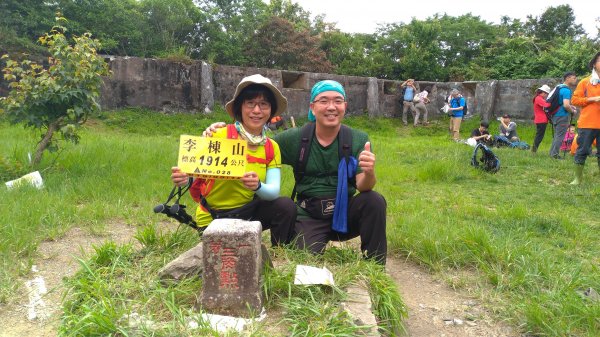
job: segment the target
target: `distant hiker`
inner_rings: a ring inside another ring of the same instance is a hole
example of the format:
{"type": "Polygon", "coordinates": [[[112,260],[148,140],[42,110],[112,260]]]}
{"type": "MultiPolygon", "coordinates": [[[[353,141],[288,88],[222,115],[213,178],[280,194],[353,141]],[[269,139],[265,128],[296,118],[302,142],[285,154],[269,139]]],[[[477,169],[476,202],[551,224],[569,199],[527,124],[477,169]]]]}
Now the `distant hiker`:
{"type": "Polygon", "coordinates": [[[560,149],[563,153],[563,157],[565,156],[568,151],[569,153],[573,142],[576,135],[575,125],[571,125],[566,133],[562,143],[560,149]]]}
{"type": "Polygon", "coordinates": [[[419,122],[419,117],[422,116],[422,125],[429,125],[428,118],[428,111],[426,105],[430,103],[430,99],[428,97],[429,93],[431,93],[431,86],[427,86],[424,90],[418,93],[413,99],[414,105],[416,112],[414,120],[414,127],[418,126],[419,122]]]}
{"type": "Polygon", "coordinates": [[[493,137],[489,133],[488,128],[489,130],[489,123],[483,121],[480,122],[480,126],[472,131],[470,136],[467,140],[467,144],[468,144],[474,147],[479,143],[482,143],[489,146],[493,144],[493,137]]]}
{"type": "Polygon", "coordinates": [[[450,116],[450,126],[449,126],[452,138],[455,142],[460,140],[460,127],[463,117],[463,110],[466,106],[466,102],[465,98],[460,95],[460,91],[457,89],[452,89],[449,100],[449,110],[448,112],[450,116]]]}
{"type": "Polygon", "coordinates": [[[560,147],[570,124],[572,116],[576,111],[575,107],[571,103],[571,97],[572,93],[570,87],[577,85],[577,77],[575,73],[571,72],[567,72],[563,77],[563,85],[554,90],[559,90],[559,98],[560,106],[556,112],[552,117],[551,123],[552,123],[554,130],[554,135],[551,147],[549,153],[552,158],[559,159],[563,159],[560,156],[560,147]]]}
{"type": "Polygon", "coordinates": [[[500,125],[499,126],[499,131],[500,135],[506,137],[510,142],[514,142],[519,141],[519,138],[516,130],[517,126],[516,122],[511,121],[511,116],[507,114],[504,114],[503,116],[499,118],[500,125]]]}
{"type": "MultiPolygon", "coordinates": [[[[281,155],[279,145],[265,136],[265,124],[272,118],[281,114],[287,107],[287,100],[269,79],[257,74],[246,77],[238,84],[233,98],[224,107],[235,122],[211,135],[217,138],[240,138],[248,141],[248,153],[246,167],[246,172],[242,178],[235,180],[203,179],[194,179],[189,193],[199,204],[196,214],[197,226],[206,226],[215,218],[235,218],[260,221],[264,230],[271,229],[271,241],[272,245],[287,244],[291,242],[296,214],[295,203],[289,197],[279,197],[281,169],[281,155]]],[[[188,183],[189,177],[177,167],[173,167],[171,177],[174,184],[181,186],[188,183]]]]}
{"type": "Polygon", "coordinates": [[[574,156],[575,170],[575,179],[571,184],[577,185],[581,183],[582,179],[584,165],[587,158],[591,153],[592,142],[596,142],[598,164],[600,169],[600,75],[600,52],[597,52],[588,65],[592,74],[579,82],[573,94],[572,101],[573,104],[581,107],[581,114],[578,120],[578,147],[574,156]]]}
{"type": "Polygon", "coordinates": [[[400,100],[402,103],[402,121],[405,126],[408,124],[407,116],[407,112],[410,110],[413,117],[414,118],[417,112],[416,111],[413,100],[415,95],[417,94],[417,89],[414,83],[414,79],[408,79],[401,84],[401,95],[400,100]]]}
{"type": "Polygon", "coordinates": [[[536,90],[536,94],[533,100],[533,104],[534,122],[536,126],[536,132],[531,150],[534,153],[536,153],[539,146],[543,140],[548,123],[548,119],[546,114],[544,110],[545,107],[549,107],[550,103],[546,102],[546,99],[552,88],[545,84],[536,90]]]}

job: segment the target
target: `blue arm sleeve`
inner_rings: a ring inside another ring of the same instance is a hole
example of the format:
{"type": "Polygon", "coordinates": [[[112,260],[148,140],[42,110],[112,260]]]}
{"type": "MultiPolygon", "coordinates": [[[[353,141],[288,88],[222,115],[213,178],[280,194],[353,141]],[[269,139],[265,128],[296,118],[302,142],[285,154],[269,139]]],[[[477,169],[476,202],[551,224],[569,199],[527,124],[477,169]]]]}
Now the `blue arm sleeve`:
{"type": "Polygon", "coordinates": [[[279,195],[280,190],[281,170],[280,168],[267,168],[265,183],[261,183],[261,187],[256,193],[261,199],[266,200],[272,200],[276,199],[279,195]]]}

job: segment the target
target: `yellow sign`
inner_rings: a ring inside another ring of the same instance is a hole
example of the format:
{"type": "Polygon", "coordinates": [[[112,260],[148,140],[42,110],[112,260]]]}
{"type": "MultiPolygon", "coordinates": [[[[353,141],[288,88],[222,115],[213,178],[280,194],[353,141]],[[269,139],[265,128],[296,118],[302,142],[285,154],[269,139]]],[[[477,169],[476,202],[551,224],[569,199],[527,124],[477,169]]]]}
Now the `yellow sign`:
{"type": "Polygon", "coordinates": [[[185,135],[180,135],[180,141],[178,163],[178,167],[184,172],[195,177],[223,179],[237,179],[244,175],[246,167],[246,161],[247,141],[239,139],[213,138],[185,135]]]}

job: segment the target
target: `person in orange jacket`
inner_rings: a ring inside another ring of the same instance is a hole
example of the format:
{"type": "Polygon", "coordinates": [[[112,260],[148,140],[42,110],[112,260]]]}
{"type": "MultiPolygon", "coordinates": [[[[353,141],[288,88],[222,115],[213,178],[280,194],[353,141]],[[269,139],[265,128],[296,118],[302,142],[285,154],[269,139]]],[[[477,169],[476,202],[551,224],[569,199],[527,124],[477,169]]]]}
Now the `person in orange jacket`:
{"type": "MultiPolygon", "coordinates": [[[[577,185],[581,184],[584,165],[587,158],[591,153],[591,146],[595,140],[597,151],[600,144],[600,51],[590,60],[589,67],[591,70],[591,75],[581,80],[578,84],[572,96],[572,104],[581,107],[580,116],[578,120],[578,147],[574,156],[575,172],[575,178],[570,184],[577,185]]],[[[600,169],[600,157],[598,157],[598,164],[600,169]]]]}

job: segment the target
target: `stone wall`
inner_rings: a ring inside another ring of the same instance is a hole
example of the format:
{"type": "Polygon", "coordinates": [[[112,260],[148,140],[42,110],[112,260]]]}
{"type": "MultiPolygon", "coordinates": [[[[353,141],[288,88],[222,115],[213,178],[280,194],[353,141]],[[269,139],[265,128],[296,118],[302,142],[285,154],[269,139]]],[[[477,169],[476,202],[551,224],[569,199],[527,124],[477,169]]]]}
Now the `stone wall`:
{"type": "MultiPolygon", "coordinates": [[[[348,115],[360,115],[367,114],[373,117],[399,117],[402,113],[402,107],[399,101],[401,81],[320,73],[310,73],[259,68],[216,65],[212,66],[202,61],[186,64],[162,60],[131,57],[107,57],[112,73],[111,77],[105,79],[101,102],[103,108],[117,108],[129,106],[139,106],[166,112],[179,111],[211,113],[216,103],[223,106],[232,96],[239,81],[245,76],[258,73],[270,78],[288,99],[288,110],[285,115],[303,119],[307,115],[311,88],[318,81],[328,79],[335,80],[344,85],[348,99],[348,115]]],[[[491,120],[505,113],[511,114],[515,120],[531,120],[532,112],[532,98],[537,88],[544,84],[552,86],[558,83],[559,79],[532,79],[530,80],[503,80],[456,82],[437,82],[417,81],[416,85],[420,88],[430,85],[434,88],[430,94],[431,104],[427,105],[430,118],[441,117],[440,109],[452,88],[458,88],[467,99],[470,114],[478,115],[484,120],[491,120]]]]}

